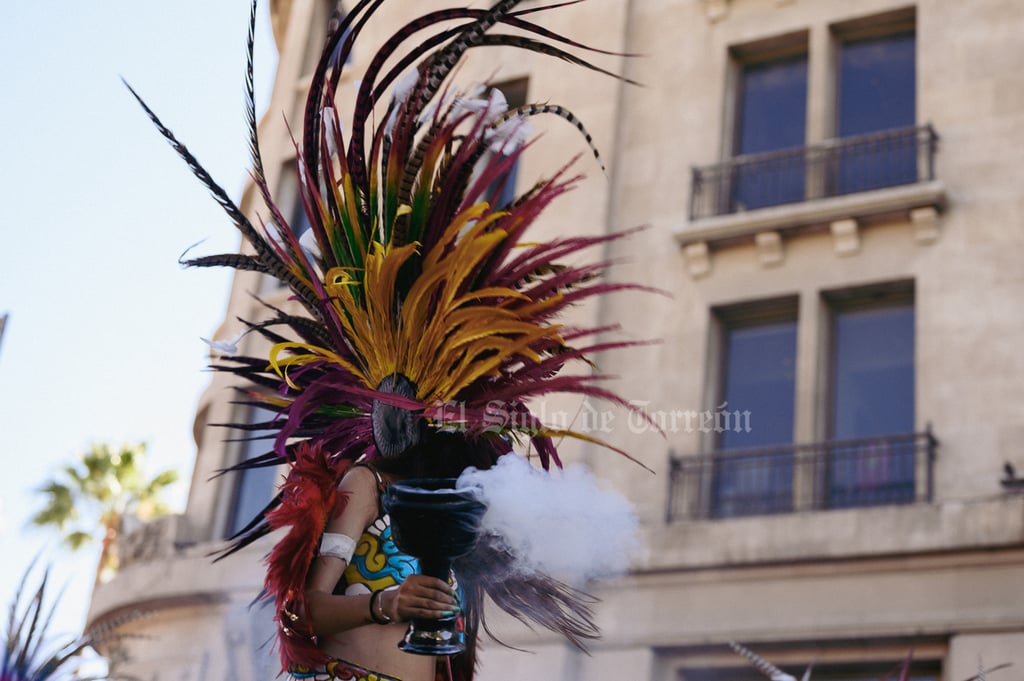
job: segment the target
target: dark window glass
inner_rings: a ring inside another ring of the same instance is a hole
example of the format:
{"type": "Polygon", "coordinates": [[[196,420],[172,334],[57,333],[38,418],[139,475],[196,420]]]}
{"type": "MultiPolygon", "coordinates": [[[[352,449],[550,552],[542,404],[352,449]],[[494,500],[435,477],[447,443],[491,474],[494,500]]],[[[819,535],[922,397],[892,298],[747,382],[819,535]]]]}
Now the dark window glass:
{"type": "Polygon", "coordinates": [[[834,337],[833,436],[837,438],[851,438],[877,436],[912,432],[914,425],[914,310],[911,302],[887,307],[836,312],[834,320],[834,337]]]}
{"type": "Polygon", "coordinates": [[[495,186],[500,186],[500,191],[494,201],[494,206],[499,207],[509,206],[516,199],[516,186],[519,162],[517,158],[516,160],[503,178],[496,181],[495,186]]]}
{"type": "Polygon", "coordinates": [[[832,438],[838,440],[872,438],[876,440],[835,448],[830,454],[829,487],[830,505],[834,507],[908,502],[914,499],[915,448],[913,443],[885,442],[884,436],[911,433],[914,429],[915,396],[914,341],[914,306],[910,302],[879,307],[835,311],[833,329],[832,438]]]}
{"type": "Polygon", "coordinates": [[[785,60],[751,64],[743,66],[737,136],[737,155],[750,154],[803,146],[805,142],[805,127],[807,84],[807,59],[805,54],[785,60]]]}
{"type": "MultiPolygon", "coordinates": [[[[503,176],[495,180],[484,192],[489,201],[493,197],[493,205],[499,207],[507,206],[516,199],[516,185],[519,163],[518,158],[503,176]]],[[[528,83],[528,79],[522,79],[493,86],[504,95],[509,110],[524,106],[526,102],[528,83]]]]}
{"type": "Polygon", "coordinates": [[[741,165],[737,170],[732,198],[732,210],[743,210],[803,200],[805,164],[801,149],[805,144],[807,84],[807,61],[806,54],[782,60],[750,64],[742,67],[738,101],[735,155],[758,154],[788,149],[793,153],[776,155],[762,162],[741,165]]]}
{"type": "MultiPolygon", "coordinates": [[[[347,14],[341,6],[341,1],[334,3],[328,3],[330,11],[327,26],[327,34],[328,39],[332,35],[346,18],[347,14]]],[[[349,25],[345,30],[342,36],[338,42],[339,47],[343,45],[351,32],[351,28],[349,25]]],[[[351,51],[347,56],[346,61],[346,65],[350,63],[352,59],[351,51]]],[[[319,58],[319,52],[316,57],[319,58]]]]}
{"type": "Polygon", "coordinates": [[[795,378],[796,328],[795,319],[734,328],[727,329],[722,395],[730,410],[750,411],[751,415],[749,432],[744,428],[726,430],[720,434],[719,449],[747,448],[791,443],[793,432],[793,403],[795,378]]]}
{"type": "Polygon", "coordinates": [[[725,334],[722,398],[717,412],[727,412],[731,418],[722,421],[719,429],[714,492],[714,515],[719,517],[788,511],[792,506],[793,455],[788,450],[754,453],[735,450],[793,443],[796,325],[793,319],[727,328],[725,334]]]}
{"type": "Polygon", "coordinates": [[[295,196],[295,201],[289,226],[291,230],[296,236],[301,237],[307,230],[311,229],[311,224],[301,196],[297,192],[295,196]]]}
{"type": "MultiPolygon", "coordinates": [[[[283,168],[277,192],[278,196],[282,197],[280,208],[291,232],[301,238],[304,233],[312,228],[299,191],[299,179],[297,173],[297,162],[287,163],[283,168]]],[[[281,288],[286,286],[285,282],[275,278],[272,285],[281,288]]],[[[268,229],[276,239],[276,227],[270,225],[268,229]]]]}
{"type": "MultiPolygon", "coordinates": [[[[248,524],[268,503],[274,496],[279,473],[278,467],[251,468],[234,474],[235,483],[226,531],[226,536],[232,536],[248,524]]],[[[246,440],[241,443],[239,460],[243,460],[259,456],[271,450],[273,445],[273,439],[246,440]]],[[[253,423],[264,422],[273,417],[273,413],[265,409],[252,408],[248,422],[253,423]]],[[[267,431],[246,431],[247,436],[267,435],[267,431]]]]}
{"type": "Polygon", "coordinates": [[[839,53],[839,72],[837,132],[843,138],[890,131],[890,134],[874,135],[853,146],[844,146],[837,178],[837,193],[846,193],[914,182],[917,178],[916,136],[909,129],[903,135],[894,135],[891,131],[912,128],[916,122],[915,85],[915,36],[912,32],[841,43],[839,53]]]}
{"type": "MultiPolygon", "coordinates": [[[[317,15],[323,18],[325,30],[321,33],[314,27],[310,34],[310,38],[307,43],[303,64],[303,73],[310,74],[314,71],[318,63],[327,39],[335,32],[347,15],[342,6],[344,3],[340,0],[320,0],[317,15]]],[[[338,42],[339,51],[351,32],[351,26],[348,26],[338,42]]],[[[352,60],[352,51],[347,56],[345,62],[346,67],[352,60]]]]}
{"type": "MultiPolygon", "coordinates": [[[[297,168],[297,162],[290,162],[283,166],[277,189],[276,196],[280,197],[279,207],[283,217],[287,222],[290,230],[296,237],[301,237],[311,226],[299,189],[299,180],[297,168]]],[[[268,227],[276,237],[275,227],[268,227]]]]}
{"type": "Polygon", "coordinates": [[[838,134],[844,137],[915,125],[916,116],[915,103],[915,36],[912,32],[842,43],[840,47],[838,121],[838,134]]]}

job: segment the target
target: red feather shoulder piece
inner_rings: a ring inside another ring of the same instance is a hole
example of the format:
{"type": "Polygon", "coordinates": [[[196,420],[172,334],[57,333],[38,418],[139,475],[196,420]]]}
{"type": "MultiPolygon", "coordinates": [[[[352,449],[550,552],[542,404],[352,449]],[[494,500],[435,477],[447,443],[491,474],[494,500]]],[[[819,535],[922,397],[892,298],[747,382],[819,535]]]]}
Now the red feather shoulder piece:
{"type": "Polygon", "coordinates": [[[338,475],[328,455],[316,443],[304,442],[295,449],[295,460],[287,477],[280,487],[280,505],[266,515],[271,530],[290,528],[277,543],[267,559],[264,598],[273,598],[275,605],[275,619],[279,624],[279,650],[284,666],[295,663],[313,666],[324,662],[329,658],[317,646],[315,636],[305,614],[305,582],[321,536],[337,504],[345,504],[346,498],[337,491],[338,475]]]}

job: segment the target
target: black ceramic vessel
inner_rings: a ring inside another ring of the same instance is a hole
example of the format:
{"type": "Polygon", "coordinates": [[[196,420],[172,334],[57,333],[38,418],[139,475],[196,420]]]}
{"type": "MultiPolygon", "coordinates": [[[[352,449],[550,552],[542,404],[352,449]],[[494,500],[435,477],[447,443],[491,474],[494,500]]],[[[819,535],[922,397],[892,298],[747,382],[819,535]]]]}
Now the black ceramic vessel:
{"type": "MultiPolygon", "coordinates": [[[[383,498],[383,506],[390,516],[393,541],[401,551],[418,559],[423,574],[449,581],[452,561],[472,550],[477,540],[480,522],[486,507],[473,489],[455,489],[455,478],[411,479],[389,485],[383,498]]],[[[410,653],[430,655],[453,655],[465,650],[464,632],[458,615],[440,619],[413,619],[399,648],[410,653]]]]}

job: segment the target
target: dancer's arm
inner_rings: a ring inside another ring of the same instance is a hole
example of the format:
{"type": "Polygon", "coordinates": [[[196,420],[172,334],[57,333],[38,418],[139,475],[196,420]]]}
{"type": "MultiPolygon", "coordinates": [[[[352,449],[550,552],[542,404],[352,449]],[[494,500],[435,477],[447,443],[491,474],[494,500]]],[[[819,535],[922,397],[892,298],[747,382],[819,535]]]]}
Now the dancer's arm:
{"type": "MultiPolygon", "coordinates": [[[[319,556],[314,560],[307,583],[306,604],[313,631],[319,636],[329,635],[369,624],[380,623],[371,618],[370,607],[371,594],[337,595],[333,593],[345,570],[348,562],[335,556],[319,556]]],[[[454,611],[456,602],[449,585],[438,579],[416,574],[408,577],[399,587],[379,594],[377,606],[385,618],[395,621],[403,621],[413,618],[440,618],[454,611]]],[[[342,512],[329,521],[327,532],[338,533],[357,539],[376,518],[378,511],[378,491],[373,473],[364,467],[355,467],[343,478],[338,491],[348,497],[342,512]]]]}

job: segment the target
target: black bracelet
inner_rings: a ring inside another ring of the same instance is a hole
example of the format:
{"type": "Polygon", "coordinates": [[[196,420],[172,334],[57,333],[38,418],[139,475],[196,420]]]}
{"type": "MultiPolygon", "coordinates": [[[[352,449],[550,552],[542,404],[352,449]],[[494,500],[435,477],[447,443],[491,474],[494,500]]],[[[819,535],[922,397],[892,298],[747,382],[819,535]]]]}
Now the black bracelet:
{"type": "Polygon", "coordinates": [[[379,590],[372,593],[369,602],[369,613],[372,620],[375,624],[385,625],[391,623],[392,619],[384,612],[383,607],[380,603],[380,598],[383,590],[379,590]]]}

